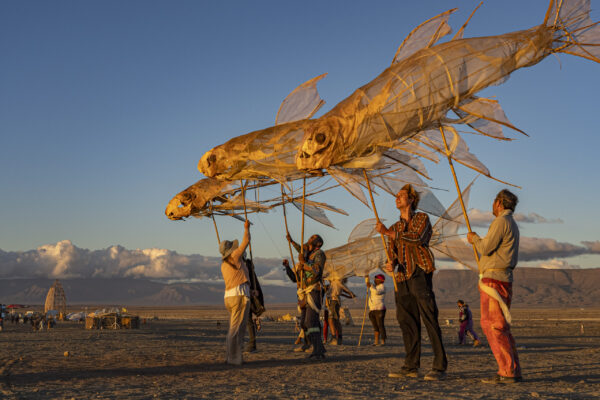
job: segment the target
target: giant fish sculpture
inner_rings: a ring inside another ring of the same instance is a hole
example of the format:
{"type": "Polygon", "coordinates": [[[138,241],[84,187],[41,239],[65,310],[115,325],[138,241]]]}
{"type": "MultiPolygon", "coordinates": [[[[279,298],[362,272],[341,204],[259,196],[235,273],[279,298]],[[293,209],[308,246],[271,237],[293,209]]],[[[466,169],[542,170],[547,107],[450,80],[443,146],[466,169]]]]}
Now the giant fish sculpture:
{"type": "MultiPolygon", "coordinates": [[[[565,53],[600,62],[600,27],[589,19],[590,0],[552,0],[541,25],[525,30],[490,37],[462,38],[462,30],[451,41],[434,45],[442,34],[449,32],[444,20],[453,10],[434,18],[415,29],[403,44],[390,67],[373,80],[356,91],[308,127],[296,158],[298,169],[317,171],[337,165],[347,165],[361,159],[377,158],[381,153],[381,148],[394,147],[407,142],[420,142],[453,158],[456,149],[468,150],[454,131],[454,149],[448,154],[442,143],[442,129],[448,129],[451,123],[467,124],[480,133],[504,140],[497,132],[500,124],[514,128],[494,100],[476,98],[475,94],[488,86],[501,83],[516,69],[535,65],[552,53],[565,53]],[[447,117],[448,111],[454,111],[460,119],[452,120],[447,117]],[[437,27],[432,35],[431,27],[437,27]]],[[[489,176],[479,161],[464,163],[489,176]]]]}

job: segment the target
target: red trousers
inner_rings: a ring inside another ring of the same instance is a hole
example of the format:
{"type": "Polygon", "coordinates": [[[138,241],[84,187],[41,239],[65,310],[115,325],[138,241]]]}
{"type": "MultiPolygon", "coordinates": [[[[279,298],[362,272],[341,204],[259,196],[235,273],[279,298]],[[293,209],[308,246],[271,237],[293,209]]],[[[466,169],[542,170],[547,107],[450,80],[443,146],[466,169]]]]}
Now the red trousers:
{"type": "MultiPolygon", "coordinates": [[[[514,339],[510,331],[510,326],[505,319],[498,302],[480,290],[481,312],[481,326],[496,360],[499,366],[498,375],[509,377],[521,377],[521,371],[514,339]]],[[[488,278],[484,278],[481,282],[485,285],[494,288],[510,309],[512,294],[512,283],[499,281],[488,278]]]]}

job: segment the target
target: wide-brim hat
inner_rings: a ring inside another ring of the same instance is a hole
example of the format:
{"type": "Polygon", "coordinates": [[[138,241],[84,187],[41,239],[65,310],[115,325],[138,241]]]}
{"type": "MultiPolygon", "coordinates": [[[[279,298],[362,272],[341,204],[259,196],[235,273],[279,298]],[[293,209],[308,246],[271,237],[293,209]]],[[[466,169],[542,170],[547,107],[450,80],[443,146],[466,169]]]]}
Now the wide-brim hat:
{"type": "Polygon", "coordinates": [[[238,240],[228,241],[230,240],[226,240],[219,243],[219,250],[222,256],[223,261],[224,260],[231,255],[231,253],[239,247],[239,243],[238,240]]]}

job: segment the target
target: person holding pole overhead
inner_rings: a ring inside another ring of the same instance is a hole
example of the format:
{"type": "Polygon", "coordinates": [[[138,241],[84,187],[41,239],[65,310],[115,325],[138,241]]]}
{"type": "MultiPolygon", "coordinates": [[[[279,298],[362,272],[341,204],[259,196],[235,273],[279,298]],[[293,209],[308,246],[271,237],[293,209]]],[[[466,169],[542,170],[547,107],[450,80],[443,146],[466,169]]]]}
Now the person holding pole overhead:
{"type": "MultiPolygon", "coordinates": [[[[321,290],[323,269],[325,264],[326,258],[325,254],[321,249],[324,240],[318,235],[312,235],[309,239],[307,243],[302,246],[292,240],[291,236],[287,233],[286,238],[299,253],[298,257],[299,261],[296,267],[296,279],[300,279],[300,287],[298,290],[298,295],[300,306],[304,305],[302,312],[302,325],[313,349],[312,353],[308,358],[312,360],[323,360],[325,351],[321,337],[320,312],[322,300],[321,290]]],[[[288,269],[290,264],[284,259],[284,266],[288,269]]]]}
{"type": "Polygon", "coordinates": [[[513,280],[513,271],[518,262],[518,254],[520,233],[517,224],[514,219],[513,213],[518,202],[518,197],[505,188],[497,194],[492,205],[493,214],[496,218],[492,222],[485,237],[481,238],[474,232],[469,232],[467,238],[481,256],[479,265],[482,278],[479,283],[481,311],[481,325],[498,365],[498,373],[490,378],[483,379],[482,382],[490,384],[512,384],[522,381],[521,370],[516,345],[510,329],[510,314],[509,310],[512,298],[513,280]]]}
{"type": "Polygon", "coordinates": [[[224,299],[225,305],[230,315],[230,319],[229,328],[226,341],[226,362],[229,364],[238,365],[242,365],[242,349],[250,307],[250,296],[249,273],[246,265],[243,261],[242,257],[250,241],[250,235],[249,228],[250,224],[247,219],[244,224],[244,235],[241,243],[236,240],[232,241],[228,240],[220,241],[219,250],[222,256],[221,270],[225,284],[225,292],[224,299]]]}
{"type": "Polygon", "coordinates": [[[434,357],[432,368],[425,376],[424,380],[440,380],[446,378],[447,360],[438,319],[438,310],[432,285],[433,273],[435,269],[433,255],[428,245],[432,235],[432,226],[426,213],[416,211],[420,197],[419,193],[408,183],[396,195],[396,206],[400,212],[400,220],[388,229],[378,220],[376,227],[377,231],[388,238],[391,243],[389,250],[391,254],[391,261],[386,262],[386,269],[393,274],[397,284],[395,294],[397,319],[401,327],[406,355],[404,365],[397,371],[389,373],[388,377],[394,378],[417,377],[420,364],[421,342],[421,319],[425,326],[433,349],[434,357]]]}

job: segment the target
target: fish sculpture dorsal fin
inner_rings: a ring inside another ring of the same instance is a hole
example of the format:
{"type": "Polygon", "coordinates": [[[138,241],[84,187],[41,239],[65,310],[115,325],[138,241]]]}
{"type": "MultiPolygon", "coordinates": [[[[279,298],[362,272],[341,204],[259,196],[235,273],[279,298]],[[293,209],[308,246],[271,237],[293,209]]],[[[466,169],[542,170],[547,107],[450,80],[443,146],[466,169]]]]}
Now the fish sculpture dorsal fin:
{"type": "Polygon", "coordinates": [[[475,13],[481,6],[484,2],[482,0],[472,12],[468,18],[458,31],[456,33],[453,37],[452,40],[462,39],[463,37],[464,31],[469,22],[475,13]]]}
{"type": "Polygon", "coordinates": [[[450,15],[458,9],[456,7],[429,19],[412,30],[399,47],[392,61],[392,65],[412,55],[419,50],[423,48],[431,47],[443,37],[452,32],[451,29],[447,22],[450,15]]]}
{"type": "Polygon", "coordinates": [[[321,98],[316,87],[317,83],[327,75],[327,73],[315,77],[300,85],[289,94],[282,102],[276,116],[275,125],[311,118],[326,102],[321,98]]]}

